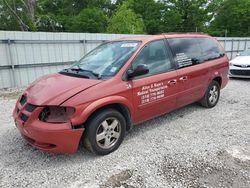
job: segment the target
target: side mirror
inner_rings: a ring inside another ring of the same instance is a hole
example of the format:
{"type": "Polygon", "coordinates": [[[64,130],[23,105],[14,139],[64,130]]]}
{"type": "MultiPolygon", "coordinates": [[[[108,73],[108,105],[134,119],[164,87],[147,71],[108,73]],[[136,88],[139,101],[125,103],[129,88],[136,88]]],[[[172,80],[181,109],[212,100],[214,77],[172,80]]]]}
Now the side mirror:
{"type": "Polygon", "coordinates": [[[132,78],[138,76],[144,75],[148,73],[149,71],[148,66],[144,64],[141,64],[137,66],[134,70],[130,69],[127,71],[127,74],[128,78],[132,78]]]}
{"type": "Polygon", "coordinates": [[[237,53],[236,56],[240,56],[240,53],[237,53]]]}

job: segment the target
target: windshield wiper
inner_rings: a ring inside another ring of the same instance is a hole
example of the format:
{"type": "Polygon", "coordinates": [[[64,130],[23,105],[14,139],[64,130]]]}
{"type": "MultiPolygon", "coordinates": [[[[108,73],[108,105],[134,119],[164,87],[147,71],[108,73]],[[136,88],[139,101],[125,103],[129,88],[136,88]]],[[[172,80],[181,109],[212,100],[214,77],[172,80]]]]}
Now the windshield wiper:
{"type": "Polygon", "coordinates": [[[97,73],[93,71],[89,70],[83,69],[78,65],[76,65],[76,68],[69,68],[69,70],[73,71],[82,72],[86,72],[91,73],[91,74],[99,79],[100,77],[101,76],[97,73]]]}

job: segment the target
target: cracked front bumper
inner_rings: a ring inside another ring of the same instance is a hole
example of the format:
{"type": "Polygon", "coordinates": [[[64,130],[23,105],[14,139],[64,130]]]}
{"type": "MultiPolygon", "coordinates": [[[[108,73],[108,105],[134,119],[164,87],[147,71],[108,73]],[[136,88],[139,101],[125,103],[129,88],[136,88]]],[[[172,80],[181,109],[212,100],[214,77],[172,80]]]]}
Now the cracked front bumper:
{"type": "Polygon", "coordinates": [[[23,125],[23,122],[17,119],[15,121],[17,127],[21,134],[29,144],[38,149],[46,152],[57,153],[74,153],[77,151],[79,143],[80,140],[84,130],[83,128],[79,129],[63,129],[61,130],[57,127],[55,131],[50,128],[53,126],[62,126],[60,125],[54,124],[52,125],[47,123],[41,122],[37,122],[36,126],[30,125],[23,125]],[[50,126],[49,130],[48,126],[50,126]]]}

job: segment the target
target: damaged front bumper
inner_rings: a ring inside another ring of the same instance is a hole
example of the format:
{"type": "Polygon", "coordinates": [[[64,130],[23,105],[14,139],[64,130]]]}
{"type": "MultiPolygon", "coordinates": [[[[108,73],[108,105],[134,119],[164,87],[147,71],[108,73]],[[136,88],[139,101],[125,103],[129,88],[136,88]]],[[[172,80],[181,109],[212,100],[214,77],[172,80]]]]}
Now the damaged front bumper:
{"type": "Polygon", "coordinates": [[[84,128],[73,129],[70,122],[62,123],[47,123],[39,120],[39,115],[43,109],[43,107],[36,107],[31,110],[29,103],[25,101],[25,103],[21,104],[22,99],[19,99],[14,110],[13,115],[16,126],[22,135],[28,143],[36,148],[46,152],[59,153],[74,153],[77,151],[80,140],[82,135],[84,131],[84,128]]]}

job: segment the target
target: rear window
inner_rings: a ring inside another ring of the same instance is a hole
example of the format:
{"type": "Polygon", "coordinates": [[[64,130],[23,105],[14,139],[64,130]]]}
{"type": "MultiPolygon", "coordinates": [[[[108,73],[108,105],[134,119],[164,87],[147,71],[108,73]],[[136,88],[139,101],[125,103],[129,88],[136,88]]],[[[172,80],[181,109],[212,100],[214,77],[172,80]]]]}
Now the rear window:
{"type": "Polygon", "coordinates": [[[222,51],[215,41],[209,38],[174,38],[172,39],[168,39],[168,42],[173,53],[175,60],[177,63],[179,68],[180,68],[197,64],[203,63],[203,62],[221,57],[222,51]]]}

